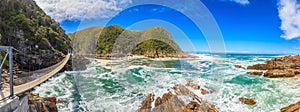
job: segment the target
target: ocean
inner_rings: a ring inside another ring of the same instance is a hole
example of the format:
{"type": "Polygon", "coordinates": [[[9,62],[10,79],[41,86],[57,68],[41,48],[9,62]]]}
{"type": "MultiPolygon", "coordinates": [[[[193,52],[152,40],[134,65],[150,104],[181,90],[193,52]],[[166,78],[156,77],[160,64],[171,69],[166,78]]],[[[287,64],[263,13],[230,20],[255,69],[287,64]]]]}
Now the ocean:
{"type": "Polygon", "coordinates": [[[156,97],[160,96],[176,84],[185,84],[187,79],[193,80],[193,82],[198,84],[203,88],[213,91],[211,94],[203,95],[198,91],[193,91],[202,98],[213,104],[222,112],[279,112],[281,108],[300,101],[300,78],[280,78],[272,79],[259,76],[253,76],[246,73],[248,70],[236,68],[233,65],[241,65],[245,67],[255,64],[264,62],[280,55],[246,54],[228,54],[224,55],[216,54],[195,54],[200,57],[196,59],[172,59],[168,58],[150,59],[137,59],[110,65],[113,66],[121,66],[113,69],[107,69],[99,66],[99,61],[91,59],[92,63],[88,65],[87,70],[81,71],[69,71],[58,74],[46,82],[35,88],[35,92],[47,97],[54,96],[63,101],[57,105],[60,112],[73,112],[94,111],[117,112],[133,112],[138,109],[145,97],[150,93],[154,93],[156,97]],[[256,98],[257,104],[250,106],[243,104],[239,101],[240,97],[256,98]]]}

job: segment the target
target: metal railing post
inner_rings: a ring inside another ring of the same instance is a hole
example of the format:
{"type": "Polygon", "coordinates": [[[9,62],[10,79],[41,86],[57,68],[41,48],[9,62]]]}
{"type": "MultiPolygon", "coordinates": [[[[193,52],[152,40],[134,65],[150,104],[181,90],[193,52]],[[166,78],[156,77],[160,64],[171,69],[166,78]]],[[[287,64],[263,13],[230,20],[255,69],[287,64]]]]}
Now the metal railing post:
{"type": "Polygon", "coordinates": [[[14,79],[13,74],[13,58],[12,51],[12,47],[9,47],[9,65],[10,79],[10,97],[14,97],[13,82],[13,77],[14,79]]]}
{"type": "Polygon", "coordinates": [[[0,67],[0,90],[2,90],[2,67],[0,67]]]}

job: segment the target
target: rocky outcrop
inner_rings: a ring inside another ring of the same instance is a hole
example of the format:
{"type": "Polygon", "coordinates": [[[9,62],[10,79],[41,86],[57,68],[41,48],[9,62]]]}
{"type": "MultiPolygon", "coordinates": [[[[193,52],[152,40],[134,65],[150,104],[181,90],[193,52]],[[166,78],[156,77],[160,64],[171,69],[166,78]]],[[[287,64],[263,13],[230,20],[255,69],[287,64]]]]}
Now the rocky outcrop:
{"type": "Polygon", "coordinates": [[[299,112],[300,110],[300,100],[298,103],[292,104],[288,106],[281,109],[279,110],[282,112],[299,112]]]}
{"type": "Polygon", "coordinates": [[[291,69],[283,70],[274,69],[276,70],[269,70],[264,73],[264,76],[267,77],[271,78],[286,77],[294,77],[295,75],[295,70],[291,69]]]}
{"type": "Polygon", "coordinates": [[[246,67],[248,68],[246,69],[257,70],[267,70],[268,69],[268,65],[266,64],[257,64],[255,65],[246,67]]]}
{"type": "Polygon", "coordinates": [[[240,101],[245,104],[250,105],[255,105],[256,103],[256,99],[254,98],[246,98],[243,97],[239,98],[240,101]]]}
{"type": "Polygon", "coordinates": [[[246,68],[240,65],[234,65],[235,68],[246,69],[246,68]]]}
{"type": "Polygon", "coordinates": [[[263,75],[263,72],[247,72],[247,74],[259,76],[263,75]]]}
{"type": "MultiPolygon", "coordinates": [[[[282,57],[277,57],[262,64],[257,64],[252,66],[248,66],[247,69],[256,70],[267,70],[263,75],[263,76],[271,78],[288,77],[293,77],[300,74],[300,56],[286,56],[282,57]]],[[[262,73],[260,72],[248,72],[248,74],[255,75],[259,75],[262,73]]]]}
{"type": "MultiPolygon", "coordinates": [[[[192,86],[197,85],[192,83],[193,82],[189,80],[186,86],[181,84],[176,84],[170,91],[169,89],[167,93],[164,93],[162,97],[157,97],[154,103],[154,94],[149,94],[142,103],[141,107],[136,111],[140,112],[189,112],[218,112],[218,111],[215,106],[202,99],[197,95],[194,93],[189,89],[187,88],[189,85],[192,90],[192,86]],[[153,102],[155,107],[151,107],[151,106],[153,102]]],[[[201,90],[197,89],[195,90],[197,90],[201,90]]]]}
{"type": "Polygon", "coordinates": [[[58,112],[57,106],[56,105],[57,101],[55,97],[50,97],[44,98],[39,96],[39,94],[27,93],[28,97],[29,111],[30,112],[58,112]]]}

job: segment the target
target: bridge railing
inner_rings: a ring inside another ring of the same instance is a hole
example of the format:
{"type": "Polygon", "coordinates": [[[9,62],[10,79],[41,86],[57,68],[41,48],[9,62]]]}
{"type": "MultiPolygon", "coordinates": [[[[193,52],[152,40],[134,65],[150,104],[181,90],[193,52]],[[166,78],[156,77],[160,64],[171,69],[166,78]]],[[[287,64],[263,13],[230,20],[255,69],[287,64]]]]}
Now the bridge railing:
{"type": "MultiPolygon", "coordinates": [[[[13,47],[9,46],[0,46],[0,51],[6,51],[9,56],[9,72],[10,76],[9,81],[10,89],[10,93],[9,97],[13,97],[14,95],[13,80],[13,70],[12,72],[13,66],[13,56],[12,51],[13,47]]],[[[2,63],[0,69],[1,70],[0,73],[0,77],[1,79],[2,77],[2,69],[3,65],[6,60],[7,54],[3,59],[1,63],[2,63]]],[[[2,83],[0,78],[0,88],[1,90],[3,89],[2,87],[3,81],[2,83]]]]}

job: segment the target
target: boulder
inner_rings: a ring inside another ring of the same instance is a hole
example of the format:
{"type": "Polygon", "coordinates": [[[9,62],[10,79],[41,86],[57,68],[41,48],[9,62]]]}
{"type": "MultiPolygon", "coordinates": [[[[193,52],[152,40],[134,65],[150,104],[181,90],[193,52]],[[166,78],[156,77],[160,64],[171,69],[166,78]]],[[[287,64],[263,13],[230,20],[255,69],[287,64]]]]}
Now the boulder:
{"type": "Polygon", "coordinates": [[[246,98],[242,97],[238,99],[243,103],[248,105],[252,105],[256,104],[256,99],[254,98],[246,98]]]}
{"type": "Polygon", "coordinates": [[[209,92],[207,90],[203,89],[201,89],[201,94],[204,95],[208,94],[209,92]]]}
{"type": "Polygon", "coordinates": [[[246,68],[240,65],[234,65],[235,68],[246,69],[246,68]]]}

